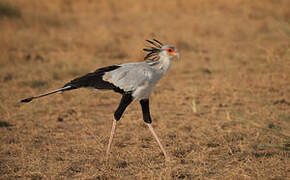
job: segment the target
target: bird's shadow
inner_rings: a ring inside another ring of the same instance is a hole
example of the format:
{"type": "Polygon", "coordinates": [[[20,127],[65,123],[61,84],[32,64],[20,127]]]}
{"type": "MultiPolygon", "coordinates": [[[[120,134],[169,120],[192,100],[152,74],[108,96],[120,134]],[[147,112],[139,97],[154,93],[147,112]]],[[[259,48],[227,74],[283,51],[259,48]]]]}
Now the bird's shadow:
{"type": "Polygon", "coordinates": [[[13,125],[5,121],[0,121],[0,128],[6,127],[10,127],[13,126],[13,125]]]}

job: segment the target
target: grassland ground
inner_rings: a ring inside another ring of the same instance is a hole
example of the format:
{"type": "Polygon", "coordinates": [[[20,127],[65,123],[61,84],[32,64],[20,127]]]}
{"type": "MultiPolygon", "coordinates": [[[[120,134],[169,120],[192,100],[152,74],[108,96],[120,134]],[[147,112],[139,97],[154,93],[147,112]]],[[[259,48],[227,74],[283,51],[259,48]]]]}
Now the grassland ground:
{"type": "Polygon", "coordinates": [[[73,178],[90,179],[260,179],[290,179],[290,173],[290,0],[277,0],[253,1],[245,0],[227,1],[223,0],[169,1],[136,1],[130,0],[114,2],[102,0],[98,1],[36,0],[16,1],[1,0],[0,8],[0,179],[24,178],[41,179],[69,179],[73,178]],[[144,39],[156,38],[167,44],[174,44],[181,53],[180,61],[174,61],[170,70],[157,86],[151,98],[151,106],[153,125],[173,162],[165,163],[162,153],[143,121],[141,110],[137,102],[130,105],[118,126],[109,161],[104,160],[105,149],[108,141],[114,111],[119,102],[120,96],[111,92],[94,91],[81,89],[37,100],[29,104],[18,104],[19,99],[58,88],[73,78],[107,65],[129,62],[142,61],[144,54],[141,50],[145,45],[144,39]]]}

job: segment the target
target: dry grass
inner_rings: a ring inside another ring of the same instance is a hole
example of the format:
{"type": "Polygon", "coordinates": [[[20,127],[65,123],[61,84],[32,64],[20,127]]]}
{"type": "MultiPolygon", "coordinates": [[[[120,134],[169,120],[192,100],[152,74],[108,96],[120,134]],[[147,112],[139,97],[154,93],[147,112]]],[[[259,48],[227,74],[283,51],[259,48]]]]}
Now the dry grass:
{"type": "Polygon", "coordinates": [[[26,178],[41,179],[69,179],[73,178],[92,179],[274,179],[289,179],[290,169],[290,82],[290,5],[289,0],[279,0],[251,1],[245,0],[227,1],[223,0],[169,1],[138,1],[129,0],[116,3],[103,0],[97,1],[39,0],[11,1],[5,0],[0,5],[0,143],[0,179],[26,178]],[[142,120],[139,104],[134,102],[128,109],[119,124],[110,160],[105,163],[104,156],[114,111],[121,97],[111,92],[95,92],[83,89],[49,97],[24,105],[16,103],[19,99],[60,87],[74,77],[104,66],[117,63],[136,61],[142,61],[144,39],[154,37],[164,42],[176,45],[181,54],[181,60],[173,63],[172,68],[156,87],[151,102],[153,125],[174,162],[166,163],[156,143],[142,120]]]}

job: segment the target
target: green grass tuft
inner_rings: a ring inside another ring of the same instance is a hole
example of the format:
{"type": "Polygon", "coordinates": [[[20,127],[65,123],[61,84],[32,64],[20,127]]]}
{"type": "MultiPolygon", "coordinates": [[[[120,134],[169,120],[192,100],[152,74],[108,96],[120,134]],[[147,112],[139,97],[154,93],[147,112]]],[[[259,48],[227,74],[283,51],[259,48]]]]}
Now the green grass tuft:
{"type": "Polygon", "coordinates": [[[281,150],[286,151],[290,151],[290,147],[278,145],[265,145],[261,147],[266,148],[272,148],[281,150]]]}

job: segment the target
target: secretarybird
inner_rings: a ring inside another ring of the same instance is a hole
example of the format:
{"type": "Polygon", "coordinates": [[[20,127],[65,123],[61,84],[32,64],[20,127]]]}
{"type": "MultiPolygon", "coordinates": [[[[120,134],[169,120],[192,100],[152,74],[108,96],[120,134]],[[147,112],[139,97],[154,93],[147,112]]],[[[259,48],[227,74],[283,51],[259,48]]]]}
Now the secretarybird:
{"type": "Polygon", "coordinates": [[[121,101],[117,109],[114,114],[114,118],[109,141],[106,152],[106,157],[108,158],[110,151],[110,149],[117,123],[127,107],[132,101],[137,100],[140,102],[142,108],[143,118],[160,147],[166,159],[169,160],[165,150],[162,145],[151,124],[151,119],[149,107],[149,97],[154,87],[171,65],[171,60],[175,57],[179,58],[179,54],[174,46],[168,45],[164,45],[159,41],[155,39],[151,40],[145,40],[152,45],[150,48],[144,48],[143,50],[149,53],[144,58],[145,62],[128,63],[109,66],[98,69],[93,72],[77,78],[64,85],[62,88],[43,94],[20,100],[23,103],[28,103],[34,99],[57,93],[85,87],[101,90],[112,90],[123,95],[122,96],[121,101]]]}

